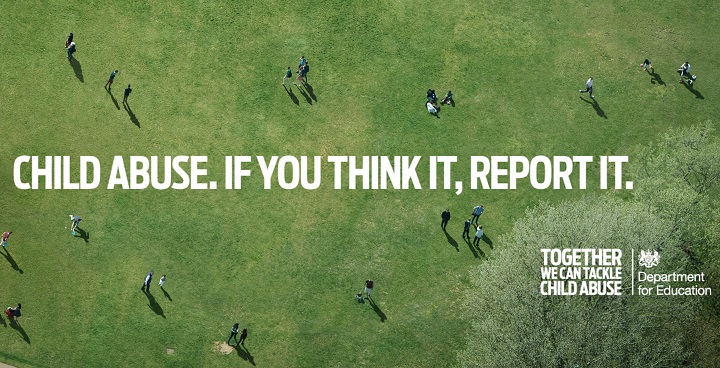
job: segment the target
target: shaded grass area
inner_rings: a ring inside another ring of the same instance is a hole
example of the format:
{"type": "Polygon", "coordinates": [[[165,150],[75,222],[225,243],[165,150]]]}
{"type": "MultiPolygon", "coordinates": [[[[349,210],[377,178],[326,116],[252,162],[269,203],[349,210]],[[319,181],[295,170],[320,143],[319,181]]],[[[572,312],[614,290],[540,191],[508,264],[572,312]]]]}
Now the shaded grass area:
{"type": "MultiPolygon", "coordinates": [[[[587,4],[490,2],[482,6],[472,2],[416,6],[403,2],[326,2],[322,3],[208,2],[177,1],[148,4],[133,2],[87,6],[79,3],[24,4],[0,25],[15,41],[0,70],[4,158],[0,162],[0,190],[6,199],[0,225],[14,231],[0,276],[4,281],[2,301],[11,305],[18,299],[26,310],[22,323],[31,343],[9,327],[1,358],[19,366],[222,366],[250,365],[267,366],[446,366],[453,363],[469,324],[458,301],[467,285],[466,267],[493,256],[487,241],[478,250],[462,243],[462,222],[476,204],[488,208],[482,219],[489,240],[507,231],[527,207],[582,195],[584,191],[537,191],[524,184],[514,191],[470,191],[468,179],[470,155],[631,155],[634,148],[672,127],[717,120],[717,51],[716,43],[718,4],[702,1],[691,14],[679,3],[650,8],[643,3],[621,5],[605,1],[587,4]],[[465,180],[463,194],[427,189],[427,171],[418,172],[424,190],[353,191],[332,189],[332,165],[323,165],[322,187],[316,191],[264,189],[257,164],[238,191],[129,191],[100,189],[89,191],[19,191],[12,183],[13,158],[24,155],[93,155],[102,162],[104,184],[115,155],[207,155],[209,176],[222,188],[224,155],[458,155],[452,177],[465,180]],[[286,66],[295,67],[301,53],[311,62],[310,87],[286,92],[280,85],[286,66]],[[214,342],[225,340],[235,320],[250,331],[246,351],[225,356],[213,350],[214,342]],[[439,120],[426,115],[424,92],[429,88],[456,94],[456,107],[442,107],[439,120]],[[693,91],[676,82],[675,69],[687,58],[700,78],[693,91]],[[145,273],[169,274],[164,294],[155,284],[149,298],[139,290],[145,273]],[[357,304],[353,297],[368,277],[377,281],[374,303],[357,304]],[[582,102],[576,93],[590,74],[595,77],[596,104],[582,102]],[[68,32],[75,32],[77,62],[68,63],[62,45],[68,32]],[[66,229],[68,213],[84,216],[81,237],[72,237],[66,229]],[[449,207],[452,214],[447,237],[439,227],[441,210],[449,207]],[[112,69],[120,70],[110,95],[102,87],[112,69]],[[654,62],[655,77],[636,67],[647,56],[654,62]],[[128,83],[134,87],[127,107],[121,109],[122,91],[128,83]]],[[[589,188],[597,188],[598,165],[589,167],[589,188]]],[[[9,4],[0,4],[0,12],[10,14],[9,4]]]]}

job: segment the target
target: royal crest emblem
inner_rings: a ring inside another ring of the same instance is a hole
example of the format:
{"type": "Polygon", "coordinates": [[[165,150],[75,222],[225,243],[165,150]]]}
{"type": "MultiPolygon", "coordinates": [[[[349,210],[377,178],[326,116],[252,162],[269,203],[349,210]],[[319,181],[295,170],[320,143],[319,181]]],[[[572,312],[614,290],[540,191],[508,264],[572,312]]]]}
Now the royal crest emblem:
{"type": "Polygon", "coordinates": [[[646,250],[641,250],[639,257],[639,265],[647,268],[651,268],[658,265],[660,257],[658,251],[646,250]]]}

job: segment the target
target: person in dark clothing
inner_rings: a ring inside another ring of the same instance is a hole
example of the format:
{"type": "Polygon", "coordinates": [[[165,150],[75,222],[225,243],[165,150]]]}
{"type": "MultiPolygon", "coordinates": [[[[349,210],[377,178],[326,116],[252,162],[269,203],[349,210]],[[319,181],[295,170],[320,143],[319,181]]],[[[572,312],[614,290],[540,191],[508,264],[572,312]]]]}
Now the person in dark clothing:
{"type": "Polygon", "coordinates": [[[228,346],[230,344],[230,340],[233,339],[235,340],[236,344],[238,344],[237,336],[239,329],[239,323],[236,322],[232,327],[231,329],[231,333],[227,341],[228,346]]]}
{"type": "Polygon", "coordinates": [[[446,227],[451,217],[451,215],[449,209],[446,209],[441,215],[442,220],[441,223],[441,227],[445,232],[446,228],[446,227]]]}
{"type": "Polygon", "coordinates": [[[153,273],[154,275],[154,271],[150,271],[144,280],[143,284],[141,288],[142,291],[147,291],[149,294],[153,273]]]}
{"type": "Polygon", "coordinates": [[[365,281],[365,286],[364,290],[367,299],[370,299],[370,294],[372,293],[374,286],[374,281],[369,279],[365,281]]]}
{"type": "Polygon", "coordinates": [[[427,93],[427,97],[428,101],[434,104],[438,103],[437,102],[437,97],[435,91],[431,89],[428,89],[427,93]]]}
{"type": "Polygon", "coordinates": [[[127,87],[124,91],[123,104],[126,104],[129,96],[132,91],[132,90],[129,83],[127,87]]]}
{"type": "Polygon", "coordinates": [[[16,308],[10,307],[6,309],[5,313],[10,321],[11,322],[16,322],[17,324],[18,318],[22,315],[21,312],[21,305],[20,302],[16,308]]]}
{"type": "Polygon", "coordinates": [[[463,238],[467,237],[469,240],[469,231],[471,227],[472,223],[472,222],[471,218],[468,218],[464,224],[463,238]]]}
{"type": "Polygon", "coordinates": [[[67,38],[65,46],[66,48],[66,50],[73,41],[74,36],[72,32],[71,32],[67,38]]]}
{"type": "Polygon", "coordinates": [[[244,328],[241,333],[240,338],[240,344],[244,346],[244,343],[248,335],[247,330],[248,329],[244,328]]]}
{"type": "Polygon", "coordinates": [[[77,50],[76,51],[76,46],[74,42],[70,42],[67,48],[67,56],[68,60],[72,61],[73,59],[73,55],[77,50]]]}
{"type": "Polygon", "coordinates": [[[307,75],[309,71],[309,63],[306,62],[302,69],[303,79],[303,83],[306,83],[307,85],[307,75]]]}
{"type": "Polygon", "coordinates": [[[453,100],[453,98],[452,91],[449,90],[445,97],[441,100],[441,104],[451,104],[453,100]]]}
{"type": "Polygon", "coordinates": [[[282,85],[284,86],[286,81],[290,81],[292,76],[292,72],[289,66],[288,66],[282,81],[282,85]]]}
{"type": "Polygon", "coordinates": [[[639,65],[644,68],[644,69],[646,72],[649,68],[651,73],[655,72],[654,71],[654,68],[653,68],[651,63],[649,59],[646,58],[642,64],[639,65]]]}
{"type": "Polygon", "coordinates": [[[114,79],[119,71],[117,70],[113,70],[110,75],[108,80],[104,86],[105,88],[110,89],[114,81],[114,79]]]}
{"type": "Polygon", "coordinates": [[[15,320],[16,324],[17,323],[19,318],[22,314],[21,313],[21,305],[19,302],[18,305],[13,311],[13,313],[15,320]]]}

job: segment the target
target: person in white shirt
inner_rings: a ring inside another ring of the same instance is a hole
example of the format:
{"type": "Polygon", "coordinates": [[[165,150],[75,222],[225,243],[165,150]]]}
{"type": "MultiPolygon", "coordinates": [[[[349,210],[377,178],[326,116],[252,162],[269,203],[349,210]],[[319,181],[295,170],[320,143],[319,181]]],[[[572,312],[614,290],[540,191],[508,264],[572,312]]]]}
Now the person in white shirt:
{"type": "Polygon", "coordinates": [[[438,110],[437,109],[432,103],[433,102],[428,101],[426,105],[429,113],[437,117],[438,110]]]}
{"type": "Polygon", "coordinates": [[[476,236],[474,241],[474,245],[477,247],[479,247],[479,243],[481,239],[484,235],[484,231],[482,229],[482,225],[478,225],[476,233],[476,236]]]}
{"type": "Polygon", "coordinates": [[[586,93],[586,92],[590,94],[590,97],[594,99],[593,90],[593,79],[591,76],[586,83],[586,90],[582,90],[578,91],[581,93],[586,93]]]}
{"type": "Polygon", "coordinates": [[[680,83],[683,83],[683,76],[684,78],[685,74],[688,74],[690,69],[690,65],[688,61],[684,62],[677,71],[679,74],[680,72],[680,83]]]}

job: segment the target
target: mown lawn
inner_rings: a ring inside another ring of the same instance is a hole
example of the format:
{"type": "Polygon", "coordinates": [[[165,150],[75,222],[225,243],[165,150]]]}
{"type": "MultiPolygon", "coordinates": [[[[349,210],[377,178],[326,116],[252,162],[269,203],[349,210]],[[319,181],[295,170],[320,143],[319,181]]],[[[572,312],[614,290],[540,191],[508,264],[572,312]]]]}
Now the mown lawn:
{"type": "Polygon", "coordinates": [[[257,365],[267,367],[439,367],[453,365],[469,324],[460,300],[469,283],[466,269],[494,253],[486,241],[477,252],[461,238],[463,220],[475,205],[485,204],[482,222],[493,245],[527,209],[541,201],[555,202],[597,190],[598,161],[589,168],[589,190],[535,190],[525,183],[516,190],[469,190],[470,155],[629,155],[672,127],[717,121],[719,3],[704,0],[687,9],[685,3],[559,2],[464,1],[418,4],[406,1],[307,2],[175,1],[94,3],[50,1],[0,4],[3,51],[0,73],[0,128],[3,135],[0,186],[3,202],[0,226],[13,231],[5,262],[0,259],[1,307],[23,303],[22,332],[4,320],[0,361],[22,367],[228,367],[257,365]],[[96,156],[102,162],[104,183],[114,156],[208,155],[210,179],[218,180],[218,190],[18,190],[13,183],[13,161],[20,155],[96,156]],[[388,155],[423,156],[420,190],[334,190],[331,164],[322,165],[322,186],[315,191],[265,189],[256,163],[241,190],[223,190],[225,155],[273,156],[388,155]],[[452,174],[466,186],[462,194],[426,188],[428,155],[458,155],[452,174]],[[287,93],[280,84],[286,66],[295,67],[302,53],[311,65],[308,88],[287,93]],[[217,351],[235,321],[250,330],[246,349],[225,355],[217,351]],[[441,98],[451,88],[457,105],[442,108],[439,119],[429,116],[424,106],[426,89],[433,88],[441,98]],[[147,271],[169,275],[164,294],[155,284],[149,298],[138,289],[147,271]],[[678,82],[675,68],[688,59],[698,79],[694,92],[678,82]],[[358,305],[353,298],[367,278],[375,279],[374,304],[358,305]],[[595,79],[596,106],[577,92],[591,74],[595,79]],[[69,64],[63,46],[68,32],[75,33],[77,63],[69,64]],[[85,238],[70,236],[68,214],[81,215],[85,238]],[[453,214],[446,236],[439,227],[441,211],[448,207],[453,214]],[[659,81],[637,67],[646,56],[652,60],[659,81]],[[102,87],[113,68],[120,70],[110,95],[102,87]],[[129,110],[122,105],[122,90],[132,83],[129,110]]]}

